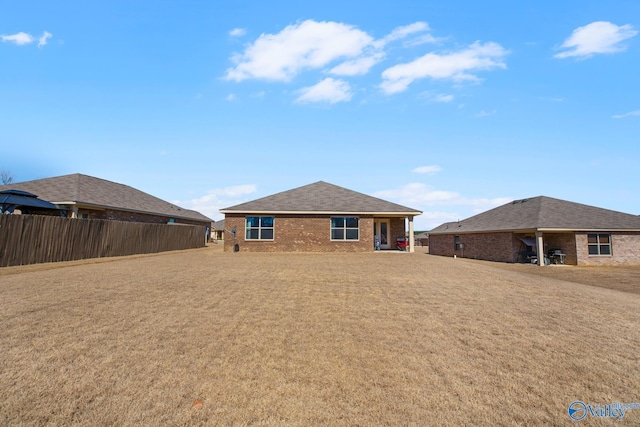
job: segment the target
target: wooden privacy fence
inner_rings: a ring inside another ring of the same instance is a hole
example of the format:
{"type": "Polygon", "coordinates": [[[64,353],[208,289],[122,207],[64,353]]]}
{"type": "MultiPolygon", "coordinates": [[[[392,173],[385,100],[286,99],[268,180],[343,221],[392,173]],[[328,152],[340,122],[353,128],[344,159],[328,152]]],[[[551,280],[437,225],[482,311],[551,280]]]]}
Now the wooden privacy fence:
{"type": "Polygon", "coordinates": [[[0,214],[0,267],[18,265],[76,260],[92,258],[120,256],[205,247],[205,226],[174,225],[98,220],[75,219],[49,216],[0,214]]]}

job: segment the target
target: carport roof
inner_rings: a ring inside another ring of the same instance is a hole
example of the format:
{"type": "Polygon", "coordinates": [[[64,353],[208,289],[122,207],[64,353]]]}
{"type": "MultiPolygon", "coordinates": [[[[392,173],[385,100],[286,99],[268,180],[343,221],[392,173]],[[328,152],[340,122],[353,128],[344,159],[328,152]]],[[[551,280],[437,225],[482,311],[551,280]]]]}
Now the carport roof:
{"type": "Polygon", "coordinates": [[[540,196],[526,199],[516,200],[506,204],[458,222],[445,223],[430,231],[429,234],[458,234],[476,232],[507,231],[528,231],[532,230],[549,231],[632,230],[640,231],[640,216],[610,210],[544,196],[540,196]]]}
{"type": "Polygon", "coordinates": [[[418,215],[423,212],[414,209],[387,201],[322,181],[314,183],[223,209],[219,212],[226,213],[278,213],[301,214],[375,214],[379,215],[412,216],[418,215]]]}

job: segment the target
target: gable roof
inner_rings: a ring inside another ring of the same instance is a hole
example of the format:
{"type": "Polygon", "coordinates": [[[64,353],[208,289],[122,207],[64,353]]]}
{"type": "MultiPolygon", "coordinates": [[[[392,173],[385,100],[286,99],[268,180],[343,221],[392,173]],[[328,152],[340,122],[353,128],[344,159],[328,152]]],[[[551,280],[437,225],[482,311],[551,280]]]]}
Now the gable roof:
{"type": "Polygon", "coordinates": [[[459,222],[445,223],[430,231],[429,234],[442,234],[499,231],[536,230],[542,231],[565,230],[579,231],[600,230],[640,230],[640,216],[610,210],[544,196],[539,196],[526,199],[516,200],[459,222]]]}
{"type": "Polygon", "coordinates": [[[319,180],[319,182],[307,185],[220,210],[223,213],[268,213],[311,214],[315,213],[328,214],[366,214],[405,215],[420,215],[420,211],[370,196],[319,180]]]}
{"type": "Polygon", "coordinates": [[[182,208],[129,186],[94,177],[76,173],[72,174],[0,186],[0,190],[16,189],[33,193],[42,198],[58,205],[79,205],[89,207],[107,208],[126,211],[207,222],[211,222],[211,219],[196,211],[182,208]]]}

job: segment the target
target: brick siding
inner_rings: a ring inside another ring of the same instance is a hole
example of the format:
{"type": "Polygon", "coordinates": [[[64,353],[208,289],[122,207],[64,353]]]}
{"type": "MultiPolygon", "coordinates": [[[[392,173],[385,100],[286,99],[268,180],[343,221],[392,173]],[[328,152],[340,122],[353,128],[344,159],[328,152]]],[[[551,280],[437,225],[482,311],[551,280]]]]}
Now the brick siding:
{"type": "Polygon", "coordinates": [[[429,253],[432,254],[446,256],[453,256],[493,261],[508,262],[516,262],[520,243],[511,233],[505,232],[503,233],[479,234],[459,234],[460,242],[464,247],[455,251],[455,235],[429,235],[429,253]]]}
{"type": "MultiPolygon", "coordinates": [[[[88,215],[88,219],[97,219],[147,223],[165,224],[169,223],[169,217],[156,215],[109,209],[102,210],[82,208],[78,208],[78,216],[80,219],[84,215],[88,215]]],[[[196,226],[210,227],[210,223],[206,222],[179,218],[174,218],[174,223],[179,224],[198,225],[196,226]]]]}
{"type": "Polygon", "coordinates": [[[581,266],[594,265],[640,264],[640,232],[610,232],[611,240],[611,248],[612,256],[607,256],[603,255],[599,256],[589,255],[588,250],[588,242],[587,238],[589,233],[583,232],[575,234],[575,242],[577,250],[577,264],[581,266]]]}
{"type": "MultiPolygon", "coordinates": [[[[578,233],[545,233],[543,237],[546,251],[559,248],[565,255],[565,264],[582,266],[594,265],[640,264],[640,232],[610,232],[612,256],[593,256],[588,253],[587,232],[578,233]]],[[[460,243],[464,243],[464,255],[462,249],[454,250],[455,235],[429,235],[429,253],[434,255],[451,256],[506,262],[526,262],[523,258],[518,259],[518,254],[522,248],[522,244],[513,233],[488,233],[484,234],[460,234],[460,243]]],[[[533,234],[526,237],[535,238],[533,234]]]]}
{"type": "MultiPolygon", "coordinates": [[[[359,241],[332,241],[330,237],[330,221],[331,215],[269,215],[274,217],[274,240],[270,241],[245,240],[245,219],[247,215],[239,214],[225,214],[225,229],[230,230],[236,227],[236,241],[240,251],[257,252],[372,252],[374,248],[374,239],[373,230],[374,218],[369,215],[359,215],[359,241]]],[[[395,248],[396,237],[404,236],[404,220],[400,218],[390,218],[390,237],[395,248]]],[[[234,240],[228,233],[224,241],[224,251],[233,251],[234,240]]]]}

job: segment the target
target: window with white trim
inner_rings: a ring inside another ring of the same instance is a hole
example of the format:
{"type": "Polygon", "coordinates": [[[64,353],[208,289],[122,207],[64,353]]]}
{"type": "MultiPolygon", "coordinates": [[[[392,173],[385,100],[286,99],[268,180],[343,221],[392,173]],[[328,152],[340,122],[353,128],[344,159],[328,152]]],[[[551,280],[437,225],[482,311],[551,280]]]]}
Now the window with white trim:
{"type": "Polygon", "coordinates": [[[248,216],[246,219],[246,233],[245,240],[274,240],[274,216],[248,216]]]}
{"type": "Polygon", "coordinates": [[[610,234],[598,233],[599,234],[593,233],[588,235],[588,251],[589,255],[612,255],[611,246],[611,238],[610,234]]]}
{"type": "Polygon", "coordinates": [[[331,217],[331,240],[359,240],[359,217],[331,217]]]}

